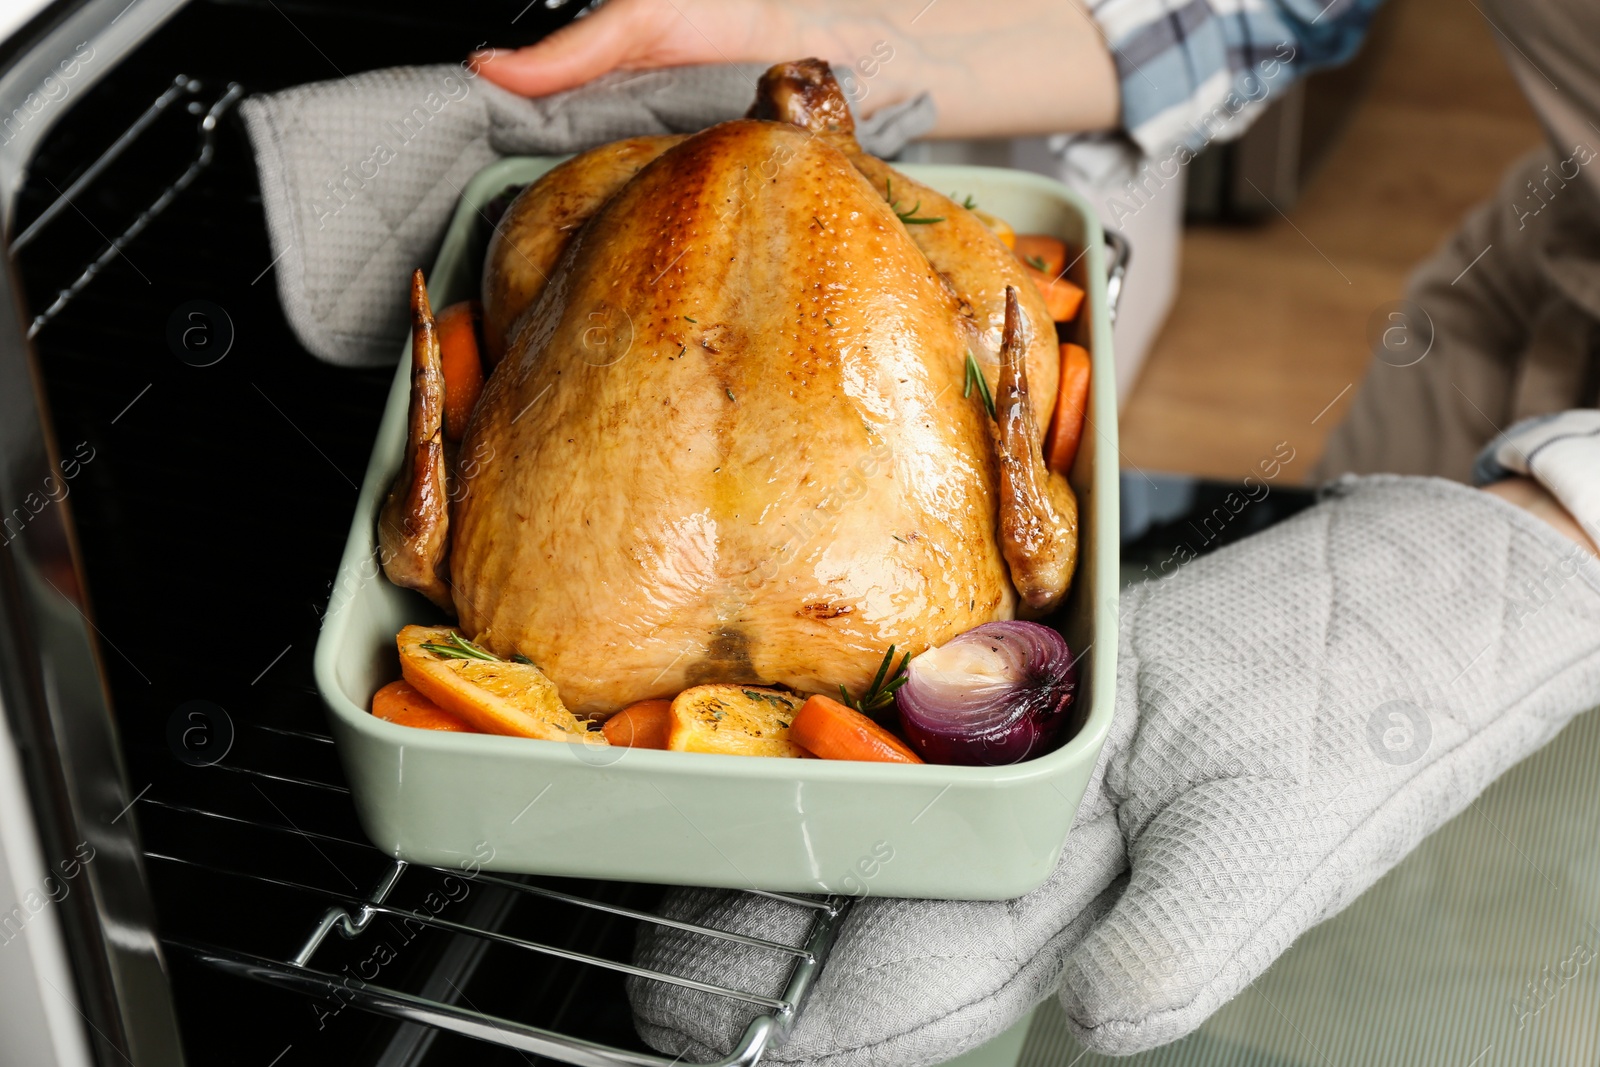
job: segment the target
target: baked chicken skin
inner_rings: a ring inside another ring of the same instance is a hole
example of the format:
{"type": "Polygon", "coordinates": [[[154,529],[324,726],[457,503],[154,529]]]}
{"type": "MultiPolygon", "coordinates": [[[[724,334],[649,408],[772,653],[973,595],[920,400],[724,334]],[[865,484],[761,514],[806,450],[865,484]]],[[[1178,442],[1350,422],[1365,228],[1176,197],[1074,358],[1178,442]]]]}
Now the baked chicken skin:
{"type": "Polygon", "coordinates": [[[1063,478],[1046,470],[1040,451],[1060,373],[1054,329],[1040,296],[1009,251],[971,211],[865,154],[856,143],[847,102],[824,62],[808,60],[775,66],[762,79],[751,115],[689,136],[626,139],[577,156],[531,185],[510,205],[488,249],[483,280],[485,347],[495,364],[458,450],[441,439],[442,378],[426,290],[415,284],[411,421],[405,463],[379,519],[383,558],[390,580],[428,595],[489,651],[538,663],[574,712],[599,718],[629,703],[708,682],[758,683],[814,692],[865,688],[891,645],[916,654],[984,622],[1049,613],[1065,594],[1077,557],[1077,505],[1063,478]],[[995,397],[993,417],[968,377],[969,354],[995,397]]]}

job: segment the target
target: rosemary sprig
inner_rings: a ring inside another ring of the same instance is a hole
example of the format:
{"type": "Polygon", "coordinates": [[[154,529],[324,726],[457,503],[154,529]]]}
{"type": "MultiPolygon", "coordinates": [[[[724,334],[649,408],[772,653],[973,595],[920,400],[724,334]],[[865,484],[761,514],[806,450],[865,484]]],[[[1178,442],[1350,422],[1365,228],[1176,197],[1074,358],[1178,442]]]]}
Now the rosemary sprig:
{"type": "Polygon", "coordinates": [[[886,179],[886,188],[889,205],[903,224],[910,225],[930,224],[945,221],[944,217],[919,217],[915,214],[920,208],[920,198],[909,210],[902,212],[898,207],[898,200],[892,195],[892,179],[886,179]]]}
{"type": "Polygon", "coordinates": [[[1042,272],[1048,273],[1048,266],[1042,257],[1036,255],[1027,257],[1026,261],[1029,265],[1042,272]]]}
{"type": "Polygon", "coordinates": [[[961,205],[968,210],[974,210],[977,206],[977,202],[971,194],[968,194],[961,205]]]}
{"type": "Polygon", "coordinates": [[[472,659],[493,662],[503,662],[500,658],[464,638],[458,633],[451,631],[445,643],[424,642],[420,647],[443,659],[472,659]]]}
{"type": "Polygon", "coordinates": [[[968,350],[966,357],[966,366],[963,396],[970,397],[974,383],[978,388],[980,396],[988,413],[992,419],[997,417],[995,404],[987,382],[972,353],[968,350]]]}
{"type": "Polygon", "coordinates": [[[908,225],[917,225],[938,223],[945,221],[944,217],[919,217],[914,214],[920,207],[920,199],[907,213],[902,214],[897,211],[896,213],[902,223],[908,225]]]}
{"type": "Polygon", "coordinates": [[[747,697],[756,700],[769,703],[786,711],[793,711],[793,703],[776,695],[748,689],[741,689],[742,694],[747,697]]]}
{"type": "Polygon", "coordinates": [[[852,697],[844,685],[839,686],[842,703],[876,720],[885,709],[893,706],[894,692],[904,684],[908,676],[906,672],[911,653],[907,651],[897,667],[893,663],[896,647],[890,645],[871,684],[858,699],[852,697]]]}

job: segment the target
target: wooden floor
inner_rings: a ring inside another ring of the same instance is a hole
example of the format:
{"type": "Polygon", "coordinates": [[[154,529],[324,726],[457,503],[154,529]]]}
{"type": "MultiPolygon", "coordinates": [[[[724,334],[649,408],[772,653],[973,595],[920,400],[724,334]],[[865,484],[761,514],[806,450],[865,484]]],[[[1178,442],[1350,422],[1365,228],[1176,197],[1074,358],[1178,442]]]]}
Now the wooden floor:
{"type": "Polygon", "coordinates": [[[1343,417],[1368,362],[1367,322],[1379,306],[1400,296],[1409,270],[1451,232],[1467,210],[1494,189],[1506,165],[1539,142],[1542,133],[1501,58],[1491,29],[1471,4],[1458,0],[1400,0],[1368,94],[1290,214],[1257,228],[1194,227],[1186,232],[1178,301],[1122,414],[1121,435],[1124,463],[1146,469],[1239,478],[1284,441],[1297,453],[1285,474],[1304,481],[1328,431],[1343,417]]]}

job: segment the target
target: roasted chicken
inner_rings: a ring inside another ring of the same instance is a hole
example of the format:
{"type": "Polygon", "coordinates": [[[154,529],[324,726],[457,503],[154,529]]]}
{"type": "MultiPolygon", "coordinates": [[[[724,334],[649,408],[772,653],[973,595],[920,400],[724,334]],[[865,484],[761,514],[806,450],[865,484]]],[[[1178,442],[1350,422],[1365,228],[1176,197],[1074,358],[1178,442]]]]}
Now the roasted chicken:
{"type": "Polygon", "coordinates": [[[1020,264],[975,214],[860,150],[845,99],[824,62],[810,60],[776,66],[762,78],[751,115],[686,137],[633,138],[600,147],[562,164],[523,191],[508,209],[488,249],[482,285],[485,343],[494,368],[458,447],[441,437],[442,381],[426,292],[416,284],[412,408],[405,462],[379,521],[383,558],[390,580],[429,595],[489,652],[536,662],[575,713],[595,717],[704,682],[763,684],[811,693],[866,685],[891,645],[916,654],[984,622],[1049,613],[1064,595],[1077,559],[1076,503],[1062,476],[1047,471],[1040,452],[1060,373],[1053,323],[1020,264]]]}

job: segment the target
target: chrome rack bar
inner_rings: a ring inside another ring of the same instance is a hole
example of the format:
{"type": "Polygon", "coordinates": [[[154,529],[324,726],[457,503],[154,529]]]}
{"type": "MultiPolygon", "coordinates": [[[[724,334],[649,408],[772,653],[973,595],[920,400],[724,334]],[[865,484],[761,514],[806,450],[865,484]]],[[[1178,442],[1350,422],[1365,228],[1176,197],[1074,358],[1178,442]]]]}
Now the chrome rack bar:
{"type": "Polygon", "coordinates": [[[374,845],[315,831],[309,831],[275,823],[241,817],[144,796],[140,802],[145,805],[179,813],[305,837],[336,844],[373,851],[377,851],[374,845]]]}
{"type": "Polygon", "coordinates": [[[152,850],[144,850],[142,854],[147,859],[171,863],[217,874],[254,881],[264,884],[320,897],[343,897],[336,892],[271,876],[236,870],[152,850]]]}
{"type": "Polygon", "coordinates": [[[327,910],[301,949],[291,961],[296,966],[306,966],[331,930],[337,927],[346,939],[352,939],[363,933],[379,913],[406,914],[382,906],[408,866],[405,860],[393,859],[391,865],[359,907],[356,915],[352,917],[344,907],[332,906],[327,910]]]}
{"type": "MultiPolygon", "coordinates": [[[[451,1005],[462,1003],[464,996],[462,990],[474,977],[491,947],[490,943],[475,939],[457,938],[443,949],[434,968],[430,969],[414,993],[423,999],[451,1005]]],[[[400,1023],[372,1067],[418,1067],[427,1051],[442,1034],[438,1029],[413,1023],[400,1023]]],[[[467,913],[466,921],[480,927],[499,928],[508,918],[516,903],[515,896],[507,893],[484,893],[475,898],[467,913]]]]}
{"type": "MultiPolygon", "coordinates": [[[[672,1067],[686,1060],[607,1046],[405,992],[233,950],[180,939],[167,939],[165,944],[222,971],[309,996],[340,998],[362,1009],[529,1053],[546,1056],[579,1067],[672,1067]]],[[[807,956],[798,962],[774,1010],[750,1021],[738,1045],[725,1057],[700,1067],[753,1067],[773,1038],[787,1033],[798,1016],[832,944],[849,901],[832,901],[828,910],[819,912],[804,947],[807,956]]],[[[674,977],[647,971],[642,976],[655,980],[670,980],[674,977]]]]}
{"type": "Polygon", "coordinates": [[[794,1006],[785,1000],[748,992],[637,966],[492,931],[483,930],[433,916],[381,905],[372,905],[376,912],[438,929],[491,941],[577,963],[581,963],[639,978],[644,978],[765,1007],[783,1014],[791,1012],[794,1006]]]}
{"type": "Polygon", "coordinates": [[[225,763],[217,763],[209,766],[225,771],[246,776],[345,794],[349,794],[350,790],[346,787],[320,781],[276,774],[251,768],[241,767],[225,763]]]}
{"type": "MultiPolygon", "coordinates": [[[[425,1025],[524,1052],[547,1056],[580,1067],[670,1067],[686,1060],[611,1047],[351,978],[285,964],[256,955],[180,939],[168,939],[163,943],[221,971],[313,997],[334,996],[365,1010],[425,1025]]],[[[708,1067],[749,1067],[756,1062],[778,1025],[773,1015],[765,1015],[751,1021],[734,1053],[708,1067]]]]}
{"type": "MultiPolygon", "coordinates": [[[[487,873],[481,872],[472,876],[472,880],[503,887],[520,893],[669,928],[710,936],[733,943],[790,955],[803,959],[808,958],[806,949],[766,939],[696,925],[620,905],[606,903],[487,873]]],[[[333,835],[222,813],[147,797],[141,803],[168,811],[267,830],[376,852],[373,845],[333,835]]],[[[296,961],[304,964],[309,957],[296,956],[296,961]]],[[[171,860],[176,858],[162,855],[152,857],[171,860]]]]}
{"type": "Polygon", "coordinates": [[[838,904],[831,898],[812,898],[783,893],[753,889],[740,890],[753,895],[760,896],[801,907],[820,911],[831,914],[838,910],[838,904]]]}
{"type": "MultiPolygon", "coordinates": [[[[696,925],[620,905],[606,903],[487,873],[481,872],[472,876],[472,880],[499,886],[520,893],[669,928],[706,935],[734,943],[806,959],[810,956],[804,948],[766,939],[696,925]]],[[[232,823],[376,852],[373,845],[333,835],[222,813],[147,797],[141,801],[146,805],[181,814],[232,823]]],[[[175,861],[174,857],[152,854],[152,858],[175,861]]],[[[303,964],[308,959],[297,956],[295,960],[303,964]]]]}
{"type": "Polygon", "coordinates": [[[89,285],[100,272],[186,189],[211,162],[215,152],[215,131],[220,119],[243,95],[243,88],[237,83],[230,83],[223,95],[212,105],[200,122],[201,148],[196,158],[177,180],[169,186],[116,238],[111,241],[100,254],[67,288],[60,290],[52,304],[36,316],[28,329],[27,336],[31,339],[89,285]]]}
{"type": "MultiPolygon", "coordinates": [[[[530,1053],[541,1054],[578,1067],[670,1067],[685,1061],[602,1045],[429,998],[316,970],[309,961],[335,927],[347,938],[358,938],[379,915],[468,938],[481,944],[497,944],[750,1004],[765,1011],[749,1024],[738,1046],[724,1059],[699,1067],[753,1067],[771,1040],[790,1030],[830,949],[850,902],[836,898],[816,899],[757,890],[744,892],[807,907],[815,913],[805,944],[796,946],[688,923],[483,872],[466,877],[499,888],[791,956],[795,962],[783,992],[774,998],[545,944],[386,904],[408,866],[396,858],[365,898],[147,850],[146,859],[173,863],[334,900],[296,956],[288,962],[172,937],[164,943],[222,971],[308,995],[339,998],[361,1009],[530,1053]]],[[[158,800],[144,802],[171,811],[250,825],[252,820],[158,800]]],[[[318,839],[350,845],[359,843],[312,831],[318,839]]],[[[302,832],[270,823],[252,823],[289,834],[302,832]]],[[[421,868],[440,874],[453,873],[439,868],[421,868]]]]}
{"type": "Polygon", "coordinates": [[[201,83],[180,73],[168,88],[113,143],[12,242],[12,251],[16,252],[25,246],[62,210],[71,204],[71,199],[90,184],[159,118],[162,113],[175,101],[185,94],[192,96],[200,91],[201,83]]]}
{"type": "Polygon", "coordinates": [[[282,728],[253,722],[248,724],[255,729],[266,732],[284,736],[326,744],[333,744],[334,740],[330,735],[306,731],[282,728]]]}
{"type": "MultiPolygon", "coordinates": [[[[803,1008],[813,983],[830,951],[839,926],[851,903],[851,899],[830,897],[828,910],[818,914],[805,945],[810,958],[801,960],[794,969],[783,995],[791,1006],[775,1020],[779,1036],[787,1034],[803,1008]]],[[[762,1045],[757,1047],[751,1063],[759,1056],[765,1045],[764,1039],[762,1045]]]]}
{"type": "MultiPolygon", "coordinates": [[[[769,1008],[783,1017],[796,1007],[792,1002],[686,978],[470,926],[381,903],[389,895],[406,867],[405,861],[394,860],[395,868],[385,873],[366,900],[269,876],[201,863],[154,851],[145,851],[145,858],[195,867],[226,876],[240,878],[330,898],[359,909],[360,916],[352,919],[345,907],[331,906],[288,966],[305,967],[330,932],[337,926],[348,939],[360,935],[377,915],[384,915],[444,931],[461,934],[530,951],[543,955],[696,990],[769,1008]]],[[[797,968],[815,968],[818,961],[810,946],[797,951],[781,945],[782,952],[797,955],[797,968]]],[[[688,931],[715,937],[728,932],[676,923],[688,931]]]]}
{"type": "Polygon", "coordinates": [[[501,886],[526,894],[559,901],[656,925],[700,934],[743,945],[795,956],[801,959],[810,959],[810,954],[805,948],[680,921],[623,906],[604,903],[481,872],[473,880],[501,886]]]}
{"type": "MultiPolygon", "coordinates": [[[[479,929],[426,914],[388,906],[376,901],[386,898],[406,866],[404,861],[394,861],[399,869],[386,872],[371,895],[364,900],[271,877],[204,864],[157,852],[146,851],[146,858],[198,867],[217,873],[333,898],[360,909],[363,918],[359,928],[344,936],[355,937],[365,930],[375,916],[382,914],[434,928],[520,948],[540,954],[680,986],[785,1012],[793,1007],[786,1001],[685,978],[490,931],[479,929]]],[[[306,968],[312,956],[331,930],[343,923],[353,927],[356,922],[343,907],[334,906],[322,917],[305,944],[288,965],[306,968]]],[[[808,957],[800,960],[801,965],[816,962],[808,957]]]]}

